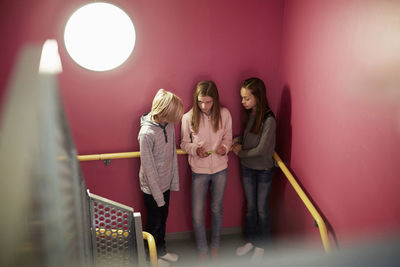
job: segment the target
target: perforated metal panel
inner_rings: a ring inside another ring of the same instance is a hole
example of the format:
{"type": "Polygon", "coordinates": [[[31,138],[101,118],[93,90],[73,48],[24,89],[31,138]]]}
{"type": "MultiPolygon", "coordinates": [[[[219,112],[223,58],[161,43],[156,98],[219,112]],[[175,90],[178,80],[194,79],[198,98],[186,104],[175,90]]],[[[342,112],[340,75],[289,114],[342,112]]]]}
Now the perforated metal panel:
{"type": "Polygon", "coordinates": [[[76,157],[75,149],[60,101],[56,76],[38,73],[41,46],[32,45],[24,48],[19,57],[11,79],[1,127],[0,142],[0,206],[2,237],[0,241],[0,266],[77,267],[92,266],[92,258],[90,230],[89,203],[86,194],[86,187],[76,157]]]}
{"type": "Polygon", "coordinates": [[[133,209],[132,208],[95,195],[88,192],[90,199],[93,244],[94,260],[96,266],[133,266],[137,261],[135,242],[135,237],[133,213],[133,209]]]}
{"type": "Polygon", "coordinates": [[[38,74],[39,61],[41,50],[38,46],[28,47],[22,52],[10,84],[10,93],[7,99],[1,124],[0,145],[0,227],[2,234],[0,241],[0,266],[66,267],[121,266],[144,266],[144,259],[140,217],[134,220],[133,208],[88,193],[76,156],[76,151],[64,113],[58,90],[57,79],[54,75],[38,74]],[[141,239],[135,240],[137,234],[141,239]]]}

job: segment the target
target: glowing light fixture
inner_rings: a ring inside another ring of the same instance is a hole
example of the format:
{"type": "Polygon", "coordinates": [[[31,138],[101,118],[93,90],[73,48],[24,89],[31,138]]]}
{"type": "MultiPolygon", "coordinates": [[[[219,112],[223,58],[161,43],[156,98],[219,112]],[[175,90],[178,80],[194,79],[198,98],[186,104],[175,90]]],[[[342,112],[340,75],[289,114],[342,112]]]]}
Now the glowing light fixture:
{"type": "Polygon", "coordinates": [[[67,51],[74,61],[81,66],[87,69],[95,71],[105,71],[113,69],[125,62],[132,52],[135,44],[136,36],[134,26],[130,18],[123,10],[116,6],[111,4],[100,2],[96,2],[84,6],[75,11],[68,21],[64,33],[64,40],[67,51]]]}
{"type": "Polygon", "coordinates": [[[42,50],[39,67],[39,72],[41,73],[56,74],[62,72],[62,67],[60,58],[58,50],[58,46],[57,41],[53,39],[48,39],[44,44],[42,50]]]}

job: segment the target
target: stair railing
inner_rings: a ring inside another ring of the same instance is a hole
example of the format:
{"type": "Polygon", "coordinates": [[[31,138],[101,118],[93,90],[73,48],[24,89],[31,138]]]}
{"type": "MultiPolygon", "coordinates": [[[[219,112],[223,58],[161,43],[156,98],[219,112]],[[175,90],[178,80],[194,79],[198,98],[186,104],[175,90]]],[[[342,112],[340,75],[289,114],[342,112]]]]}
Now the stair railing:
{"type": "MultiPolygon", "coordinates": [[[[284,163],[275,151],[273,157],[277,164],[296,192],[311,214],[315,221],[319,229],[324,250],[328,253],[331,251],[330,244],[327,232],[326,224],[314,206],[304,192],[284,163]]],[[[78,160],[85,161],[102,160],[108,165],[112,159],[133,158],[140,157],[140,152],[134,152],[110,153],[101,154],[81,155],[77,156],[78,160]]],[[[177,154],[180,155],[187,154],[183,149],[177,149],[177,154]]]]}

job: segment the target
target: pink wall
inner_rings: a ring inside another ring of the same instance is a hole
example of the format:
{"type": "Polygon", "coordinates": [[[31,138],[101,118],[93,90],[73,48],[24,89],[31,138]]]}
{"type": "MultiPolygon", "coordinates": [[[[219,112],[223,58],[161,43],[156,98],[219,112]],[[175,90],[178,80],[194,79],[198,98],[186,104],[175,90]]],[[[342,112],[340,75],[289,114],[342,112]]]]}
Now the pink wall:
{"type": "MultiPolygon", "coordinates": [[[[58,38],[64,71],[60,76],[61,92],[79,154],[102,153],[138,150],[137,137],[140,114],[149,110],[154,93],[161,87],[174,91],[184,100],[186,110],[190,109],[193,86],[199,79],[214,79],[220,90],[222,103],[230,109],[234,119],[234,134],[239,133],[239,88],[241,81],[251,75],[256,75],[267,81],[270,103],[278,118],[278,140],[277,149],[327,220],[331,231],[341,240],[355,236],[399,229],[400,221],[400,201],[395,191],[399,186],[399,159],[400,109],[399,50],[400,46],[398,16],[400,5],[394,1],[278,1],[227,1],[157,1],[153,0],[113,1],[131,15],[137,31],[137,42],[133,55],[123,66],[112,72],[96,73],[85,70],[74,64],[66,53],[62,41],[62,31],[68,16],[85,1],[26,0],[22,1],[2,0],[0,4],[0,58],[0,102],[4,97],[4,89],[18,50],[22,44],[29,42],[41,42],[49,38],[58,38]]],[[[139,211],[144,211],[137,179],[139,159],[123,159],[106,166],[101,162],[84,162],[82,167],[89,189],[93,192],[134,207],[139,211]]],[[[278,173],[273,190],[273,220],[275,233],[289,236],[307,234],[319,238],[310,216],[286,181],[278,173]]],[[[168,232],[191,231],[190,206],[190,172],[184,155],[179,158],[182,191],[173,194],[168,232]]],[[[225,210],[224,227],[242,225],[243,196],[236,158],[231,157],[224,206],[225,210]]]]}
{"type": "MultiPolygon", "coordinates": [[[[400,72],[400,26],[399,21],[400,3],[395,1],[307,1],[287,0],[285,4],[283,28],[281,103],[282,116],[280,122],[280,128],[285,138],[280,140],[278,149],[289,163],[292,169],[321,211],[340,240],[359,237],[367,233],[371,235],[400,229],[400,200],[398,196],[400,167],[400,72]]],[[[288,215],[292,212],[291,199],[283,199],[280,213],[288,215]]],[[[283,220],[282,228],[290,227],[290,222],[283,220]]]]}
{"type": "MultiPolygon", "coordinates": [[[[242,81],[250,76],[258,76],[266,81],[272,98],[279,85],[279,55],[283,2],[279,0],[267,1],[256,0],[235,2],[227,1],[154,1],[145,0],[127,1],[112,1],[129,13],[136,27],[137,39],[133,54],[125,64],[116,70],[103,73],[90,72],[74,64],[65,51],[62,36],[64,24],[72,11],[88,1],[77,0],[67,1],[42,0],[20,1],[6,0],[1,3],[1,37],[10,36],[10,41],[2,44],[2,58],[0,82],[1,88],[5,86],[10,67],[21,44],[33,41],[43,42],[46,38],[57,38],[64,70],[59,79],[62,97],[79,154],[138,151],[137,135],[139,130],[139,116],[150,109],[152,98],[159,88],[170,89],[183,99],[186,111],[191,107],[191,96],[196,82],[202,79],[213,79],[220,89],[221,101],[231,112],[234,119],[234,134],[240,133],[239,115],[240,111],[239,87],[242,81]],[[12,26],[17,32],[11,31],[12,26]]],[[[145,211],[138,182],[139,159],[113,160],[109,167],[100,162],[86,162],[81,164],[88,188],[94,193],[134,207],[138,211],[145,211]]],[[[190,198],[190,173],[185,155],[179,158],[182,191],[172,194],[168,232],[191,231],[190,198]]],[[[241,186],[237,159],[231,156],[224,206],[225,211],[223,227],[241,226],[244,200],[241,186]]],[[[179,139],[180,127],[176,126],[179,139]]],[[[4,95],[3,88],[0,96],[4,95]]]]}

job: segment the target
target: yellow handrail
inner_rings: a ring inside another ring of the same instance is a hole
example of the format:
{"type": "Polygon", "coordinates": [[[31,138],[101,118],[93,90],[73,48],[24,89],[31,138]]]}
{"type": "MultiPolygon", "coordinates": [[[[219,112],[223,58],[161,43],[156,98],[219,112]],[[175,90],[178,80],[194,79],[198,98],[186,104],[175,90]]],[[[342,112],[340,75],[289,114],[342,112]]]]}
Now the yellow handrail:
{"type": "MultiPolygon", "coordinates": [[[[323,246],[326,252],[330,252],[331,250],[326,227],[325,223],[320,215],[304,192],[288,169],[279,156],[275,151],[273,156],[278,165],[297,193],[309,211],[316,222],[318,226],[320,233],[323,246]]],[[[83,161],[101,160],[112,159],[131,158],[140,157],[140,152],[125,152],[121,153],[115,153],[101,154],[87,155],[77,156],[78,160],[83,161]]],[[[177,149],[177,154],[181,155],[187,153],[181,149],[177,149]]]]}
{"type": "Polygon", "coordinates": [[[278,165],[297,193],[313,217],[317,224],[319,229],[323,245],[326,252],[330,252],[331,251],[330,244],[328,237],[326,226],[322,218],[309,199],[299,185],[279,156],[275,151],[273,156],[278,165]]]}
{"type": "Polygon", "coordinates": [[[143,232],[143,239],[145,239],[148,243],[149,251],[150,263],[152,267],[157,267],[158,265],[157,253],[155,241],[154,237],[149,233],[144,231],[143,232]]]}
{"type": "MultiPolygon", "coordinates": [[[[131,158],[135,158],[140,157],[140,152],[123,152],[119,153],[110,153],[100,154],[82,155],[78,155],[77,158],[80,161],[88,161],[101,160],[114,159],[131,158]]],[[[181,149],[177,149],[177,154],[181,155],[186,153],[185,151],[181,149]]]]}

